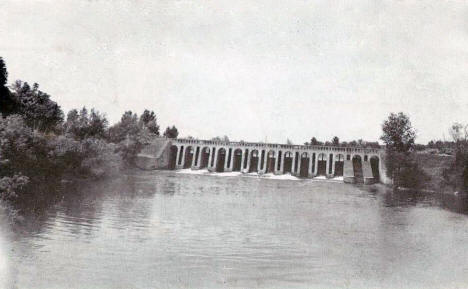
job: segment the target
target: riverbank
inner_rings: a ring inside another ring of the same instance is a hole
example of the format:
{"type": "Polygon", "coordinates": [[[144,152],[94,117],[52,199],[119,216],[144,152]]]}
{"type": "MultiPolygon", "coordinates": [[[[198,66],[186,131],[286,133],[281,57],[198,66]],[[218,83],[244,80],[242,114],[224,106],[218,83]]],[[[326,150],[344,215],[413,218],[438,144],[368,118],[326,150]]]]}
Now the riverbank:
{"type": "Polygon", "coordinates": [[[443,154],[416,153],[416,160],[421,169],[425,172],[429,179],[422,188],[424,190],[428,190],[436,192],[449,193],[453,193],[453,190],[445,186],[444,185],[443,174],[444,170],[450,168],[450,167],[454,161],[454,157],[449,155],[443,154]]]}

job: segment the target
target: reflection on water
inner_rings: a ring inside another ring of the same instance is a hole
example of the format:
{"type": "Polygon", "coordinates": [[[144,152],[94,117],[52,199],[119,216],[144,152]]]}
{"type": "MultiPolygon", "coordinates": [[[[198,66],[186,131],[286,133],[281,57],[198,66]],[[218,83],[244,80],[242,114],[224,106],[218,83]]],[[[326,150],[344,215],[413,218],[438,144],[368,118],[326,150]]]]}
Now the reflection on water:
{"type": "Polygon", "coordinates": [[[58,204],[11,227],[3,224],[0,239],[0,254],[8,255],[3,276],[8,288],[291,288],[455,288],[464,288],[468,283],[468,230],[467,201],[456,197],[405,192],[386,192],[382,189],[359,187],[337,183],[306,181],[284,181],[237,177],[231,178],[176,174],[169,172],[135,172],[117,179],[71,187],[58,204]]]}

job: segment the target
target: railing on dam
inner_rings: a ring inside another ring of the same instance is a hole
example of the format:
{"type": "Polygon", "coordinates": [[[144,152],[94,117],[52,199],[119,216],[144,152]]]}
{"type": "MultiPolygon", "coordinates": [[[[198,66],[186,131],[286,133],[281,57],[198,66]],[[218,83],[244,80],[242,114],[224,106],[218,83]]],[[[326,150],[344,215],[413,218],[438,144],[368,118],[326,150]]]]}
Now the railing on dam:
{"type": "Polygon", "coordinates": [[[231,146],[254,147],[259,147],[277,149],[305,150],[333,151],[331,152],[348,152],[368,154],[372,153],[377,154],[382,151],[382,149],[370,148],[346,147],[335,146],[313,145],[297,145],[281,144],[273,143],[251,142],[230,142],[220,141],[206,140],[202,140],[186,139],[181,138],[177,139],[172,139],[173,143],[182,144],[204,145],[227,146],[231,146]]]}

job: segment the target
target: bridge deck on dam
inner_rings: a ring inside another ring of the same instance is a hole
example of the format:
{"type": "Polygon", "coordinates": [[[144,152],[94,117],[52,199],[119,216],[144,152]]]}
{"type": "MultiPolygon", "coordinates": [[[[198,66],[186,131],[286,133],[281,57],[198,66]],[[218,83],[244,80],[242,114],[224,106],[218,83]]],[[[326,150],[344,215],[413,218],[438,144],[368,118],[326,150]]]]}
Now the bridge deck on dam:
{"type": "Polygon", "coordinates": [[[366,183],[378,182],[383,171],[381,159],[382,149],[331,146],[294,145],[267,143],[241,142],[229,142],[187,139],[173,139],[159,138],[151,143],[152,147],[146,147],[140,157],[152,165],[147,168],[170,169],[191,169],[195,170],[204,169],[213,172],[229,172],[236,171],[244,173],[251,173],[255,172],[259,174],[271,173],[276,174],[290,174],[298,177],[311,178],[316,176],[337,177],[342,176],[345,182],[355,182],[360,180],[366,183]]]}

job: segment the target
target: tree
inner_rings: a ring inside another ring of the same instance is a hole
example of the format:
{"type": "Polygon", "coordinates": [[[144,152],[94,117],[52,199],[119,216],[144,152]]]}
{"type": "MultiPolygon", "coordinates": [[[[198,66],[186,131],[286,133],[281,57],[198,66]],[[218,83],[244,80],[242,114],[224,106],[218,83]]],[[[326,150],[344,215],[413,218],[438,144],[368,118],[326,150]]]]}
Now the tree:
{"type": "MultiPolygon", "coordinates": [[[[454,147],[455,151],[455,157],[453,162],[450,168],[445,172],[444,176],[445,182],[455,189],[463,191],[468,193],[468,125],[464,125],[460,123],[455,123],[449,128],[449,132],[453,140],[454,147]]],[[[449,145],[444,144],[445,148],[449,145]]]]}
{"type": "Polygon", "coordinates": [[[171,129],[171,127],[167,127],[164,133],[164,136],[168,138],[177,138],[178,134],[179,134],[177,128],[174,126],[173,125],[171,129]]]}
{"type": "Polygon", "coordinates": [[[313,145],[318,145],[319,143],[315,137],[312,137],[311,140],[310,144],[313,145]]]}
{"type": "Polygon", "coordinates": [[[383,134],[380,139],[385,143],[387,148],[394,151],[403,153],[407,152],[412,148],[413,148],[416,136],[416,133],[412,126],[408,116],[401,112],[397,114],[391,113],[387,120],[382,125],[383,134]]]}
{"type": "Polygon", "coordinates": [[[29,126],[35,130],[39,130],[44,132],[55,131],[59,125],[63,122],[63,113],[60,107],[57,103],[51,100],[49,95],[39,90],[39,85],[35,82],[31,88],[28,83],[17,80],[12,86],[12,94],[17,106],[18,113],[22,115],[29,126]]]}
{"type": "Polygon", "coordinates": [[[339,146],[340,142],[338,137],[336,135],[334,138],[333,136],[332,143],[334,146],[339,146]]]}
{"type": "Polygon", "coordinates": [[[101,114],[97,111],[92,108],[89,114],[87,108],[83,107],[79,113],[75,108],[68,112],[66,121],[64,124],[64,129],[65,133],[71,135],[74,139],[81,140],[88,138],[104,138],[106,133],[108,122],[105,116],[101,114]]]}
{"type": "Polygon", "coordinates": [[[230,142],[229,137],[226,135],[222,136],[224,137],[217,136],[211,139],[212,141],[223,142],[230,142]]]}
{"type": "Polygon", "coordinates": [[[157,123],[157,119],[155,113],[146,109],[145,109],[143,113],[140,117],[140,121],[142,124],[144,126],[152,133],[158,136],[159,136],[159,126],[157,123]]]}
{"type": "Polygon", "coordinates": [[[18,115],[11,115],[5,118],[0,118],[0,179],[2,179],[0,187],[0,197],[5,199],[6,194],[8,199],[12,197],[19,198],[17,194],[19,189],[31,181],[30,188],[34,188],[34,196],[39,197],[38,184],[51,184],[59,180],[62,173],[57,167],[57,161],[54,157],[53,151],[54,149],[43,134],[33,131],[30,127],[26,125],[22,117],[18,115]],[[19,176],[25,176],[25,178],[19,176]]]}
{"type": "Polygon", "coordinates": [[[391,113],[387,120],[383,123],[382,128],[383,134],[381,138],[386,145],[386,153],[385,162],[387,170],[387,176],[393,180],[395,186],[401,186],[413,188],[417,188],[423,184],[427,177],[423,171],[419,167],[410,154],[411,149],[414,148],[416,133],[412,126],[408,116],[407,116],[401,112],[397,114],[391,113]]]}
{"type": "Polygon", "coordinates": [[[114,143],[119,143],[125,140],[129,136],[136,136],[140,132],[140,128],[138,122],[138,118],[137,114],[130,111],[126,111],[122,116],[120,121],[111,127],[110,126],[108,134],[109,136],[109,140],[114,143]]]}
{"type": "Polygon", "coordinates": [[[0,57],[0,113],[6,115],[4,116],[14,113],[16,110],[16,104],[7,86],[8,74],[7,70],[6,65],[2,57],[0,57]]]}
{"type": "Polygon", "coordinates": [[[288,138],[287,137],[286,144],[289,145],[293,145],[293,142],[288,138]]]}
{"type": "Polygon", "coordinates": [[[6,87],[8,77],[8,73],[7,70],[6,65],[2,57],[0,57],[0,86],[2,87],[6,87]]]}

